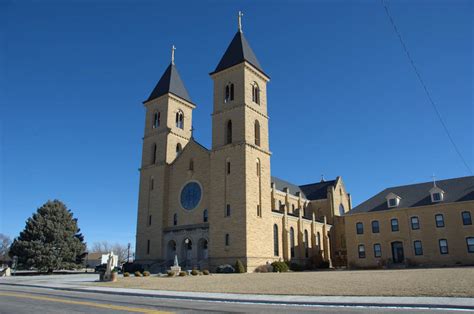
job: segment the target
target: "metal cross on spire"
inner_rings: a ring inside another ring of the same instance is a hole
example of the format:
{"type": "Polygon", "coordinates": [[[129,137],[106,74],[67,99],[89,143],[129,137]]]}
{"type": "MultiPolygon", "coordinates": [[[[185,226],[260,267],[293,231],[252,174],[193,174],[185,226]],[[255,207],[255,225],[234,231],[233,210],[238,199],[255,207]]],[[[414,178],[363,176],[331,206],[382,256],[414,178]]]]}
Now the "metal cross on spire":
{"type": "Polygon", "coordinates": [[[433,173],[432,177],[433,181],[433,185],[436,186],[436,177],[434,173],[433,173]]]}
{"type": "Polygon", "coordinates": [[[171,58],[171,62],[174,66],[174,62],[175,56],[174,58],[176,48],[173,44],[172,47],[171,58]]]}
{"type": "Polygon", "coordinates": [[[239,32],[242,32],[242,21],[243,13],[244,12],[240,11],[238,13],[238,28],[239,32]]]}

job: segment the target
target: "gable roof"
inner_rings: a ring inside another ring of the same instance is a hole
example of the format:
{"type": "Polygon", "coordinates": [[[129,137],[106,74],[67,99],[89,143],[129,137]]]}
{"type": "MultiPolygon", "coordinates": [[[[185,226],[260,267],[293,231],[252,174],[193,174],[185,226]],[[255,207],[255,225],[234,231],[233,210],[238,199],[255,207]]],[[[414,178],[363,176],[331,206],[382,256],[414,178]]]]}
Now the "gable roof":
{"type": "Polygon", "coordinates": [[[165,94],[170,93],[192,103],[191,99],[187,91],[176,67],[173,63],[170,63],[150,95],[145,102],[155,99],[165,94]]]}
{"type": "Polygon", "coordinates": [[[436,185],[440,188],[445,191],[443,202],[432,203],[431,198],[430,191],[433,187],[433,182],[428,182],[416,184],[387,188],[376,195],[357,206],[347,213],[348,215],[357,213],[372,212],[388,210],[396,210],[402,208],[410,208],[422,206],[450,203],[474,200],[474,176],[463,177],[437,181],[436,185]],[[387,205],[386,196],[391,193],[401,196],[400,202],[398,207],[390,208],[387,205]]]}
{"type": "Polygon", "coordinates": [[[289,189],[289,194],[296,195],[297,192],[300,192],[302,197],[306,198],[308,200],[318,200],[327,198],[327,191],[330,186],[336,186],[337,180],[325,181],[309,184],[299,186],[273,176],[271,178],[271,182],[275,184],[275,188],[278,190],[283,191],[284,187],[289,189]]]}
{"type": "Polygon", "coordinates": [[[216,68],[211,74],[216,73],[246,61],[253,65],[253,66],[266,75],[261,66],[257,58],[246,39],[241,31],[238,31],[235,35],[232,40],[221,59],[216,68]]]}
{"type": "Polygon", "coordinates": [[[331,187],[336,186],[337,180],[336,178],[336,180],[324,181],[316,183],[304,185],[300,186],[307,198],[307,199],[312,200],[326,199],[327,197],[327,192],[329,187],[331,187]]]}

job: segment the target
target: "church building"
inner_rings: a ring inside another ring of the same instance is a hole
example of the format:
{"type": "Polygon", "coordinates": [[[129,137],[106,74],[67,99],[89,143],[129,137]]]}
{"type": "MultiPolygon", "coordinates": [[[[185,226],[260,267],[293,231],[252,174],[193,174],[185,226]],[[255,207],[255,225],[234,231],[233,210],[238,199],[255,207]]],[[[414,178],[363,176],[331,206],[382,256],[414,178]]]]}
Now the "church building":
{"type": "Polygon", "coordinates": [[[223,56],[210,75],[213,81],[212,148],[206,148],[193,139],[193,110],[199,110],[188,93],[174,62],[174,48],[171,62],[144,104],[146,110],[140,179],[136,243],[136,261],[146,265],[150,270],[161,271],[171,265],[176,254],[182,267],[215,270],[217,266],[224,264],[235,265],[236,260],[240,260],[249,272],[261,265],[278,260],[287,260],[302,265],[321,262],[345,263],[345,239],[342,215],[351,209],[351,199],[341,178],[299,186],[271,176],[271,153],[269,143],[267,88],[270,77],[263,69],[243,33],[239,13],[239,27],[223,56]]]}

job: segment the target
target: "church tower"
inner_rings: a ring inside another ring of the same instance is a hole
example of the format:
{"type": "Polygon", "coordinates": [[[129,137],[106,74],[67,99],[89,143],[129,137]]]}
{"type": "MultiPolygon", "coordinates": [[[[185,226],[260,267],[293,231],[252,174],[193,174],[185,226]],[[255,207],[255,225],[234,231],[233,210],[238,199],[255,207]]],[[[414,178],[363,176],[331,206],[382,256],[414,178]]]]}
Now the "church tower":
{"type": "Polygon", "coordinates": [[[270,78],[264,72],[253,51],[243,34],[241,20],[242,15],[239,11],[239,25],[238,30],[216,68],[210,75],[214,82],[214,97],[212,119],[211,182],[211,199],[209,221],[209,235],[211,239],[209,246],[212,267],[225,263],[235,264],[236,259],[240,259],[249,271],[273,258],[272,243],[271,191],[270,156],[268,134],[267,95],[267,84],[270,78]]]}
{"type": "Polygon", "coordinates": [[[136,248],[136,259],[142,261],[162,259],[162,230],[168,202],[168,165],[174,161],[192,137],[192,112],[195,107],[183,83],[174,62],[174,54],[175,48],[173,45],[171,62],[148,98],[144,103],[146,110],[142,154],[142,165],[140,171],[140,180],[136,248]]]}

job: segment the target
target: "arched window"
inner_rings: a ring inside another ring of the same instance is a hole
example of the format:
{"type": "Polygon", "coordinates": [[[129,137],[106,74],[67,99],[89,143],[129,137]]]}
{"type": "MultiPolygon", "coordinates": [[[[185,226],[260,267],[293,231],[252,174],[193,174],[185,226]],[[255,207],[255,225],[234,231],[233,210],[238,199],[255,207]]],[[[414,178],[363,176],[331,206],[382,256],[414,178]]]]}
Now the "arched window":
{"type": "Polygon", "coordinates": [[[182,150],[182,147],[180,143],[179,142],[176,146],[176,157],[178,157],[182,150]]]}
{"type": "Polygon", "coordinates": [[[229,176],[231,169],[231,164],[229,160],[227,160],[226,165],[226,172],[229,176]]]}
{"type": "Polygon", "coordinates": [[[228,144],[232,143],[232,122],[230,119],[227,123],[226,134],[226,144],[228,144]]]}
{"type": "Polygon", "coordinates": [[[152,164],[155,164],[157,160],[157,146],[155,142],[152,146],[152,164]]]}
{"type": "Polygon", "coordinates": [[[308,231],[306,230],[304,230],[304,241],[305,253],[305,257],[308,258],[309,256],[309,238],[308,231]]]}
{"type": "Polygon", "coordinates": [[[225,237],[225,245],[228,246],[230,245],[230,238],[229,234],[226,234],[225,237]]]}
{"type": "Polygon", "coordinates": [[[154,179],[155,178],[151,177],[150,182],[150,190],[153,190],[154,188],[154,179]]]}
{"type": "Polygon", "coordinates": [[[344,215],[345,211],[343,204],[340,204],[339,209],[339,215],[342,215],[340,216],[344,215]]]}
{"type": "Polygon", "coordinates": [[[255,141],[255,145],[260,146],[260,125],[258,121],[259,120],[256,120],[254,125],[255,141]]]}
{"type": "Polygon", "coordinates": [[[277,224],[274,224],[273,230],[274,246],[274,256],[279,256],[279,241],[278,228],[277,224]]]}
{"type": "Polygon", "coordinates": [[[176,126],[177,128],[184,129],[184,115],[182,111],[180,109],[176,114],[176,126]]]}
{"type": "Polygon", "coordinates": [[[293,227],[291,227],[290,230],[290,245],[291,253],[291,257],[295,257],[295,236],[293,227]]]}
{"type": "Polygon", "coordinates": [[[295,211],[295,206],[296,205],[292,204],[292,212],[294,215],[295,211]]]}
{"type": "Polygon", "coordinates": [[[203,214],[203,222],[208,222],[208,210],[206,209],[204,209],[203,214]]]}
{"type": "Polygon", "coordinates": [[[153,126],[151,127],[155,128],[158,128],[160,124],[160,112],[156,112],[154,113],[153,122],[153,126]]]}
{"type": "Polygon", "coordinates": [[[318,250],[321,250],[321,239],[320,234],[318,231],[317,234],[316,238],[318,250]]]}
{"type": "Polygon", "coordinates": [[[228,83],[225,88],[224,102],[226,103],[234,100],[234,84],[232,83],[228,83]]]}
{"type": "Polygon", "coordinates": [[[173,225],[176,226],[178,222],[178,218],[176,212],[173,216],[173,225]]]}
{"type": "Polygon", "coordinates": [[[255,81],[252,85],[252,101],[255,103],[260,104],[260,90],[257,83],[255,81]]]}
{"type": "Polygon", "coordinates": [[[190,171],[194,171],[194,162],[192,158],[189,163],[189,169],[190,171]]]}
{"type": "Polygon", "coordinates": [[[257,177],[259,177],[261,172],[260,162],[258,158],[256,161],[256,173],[257,177]]]}

